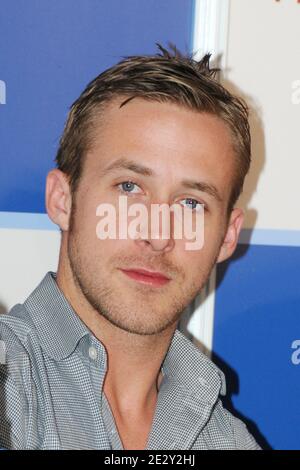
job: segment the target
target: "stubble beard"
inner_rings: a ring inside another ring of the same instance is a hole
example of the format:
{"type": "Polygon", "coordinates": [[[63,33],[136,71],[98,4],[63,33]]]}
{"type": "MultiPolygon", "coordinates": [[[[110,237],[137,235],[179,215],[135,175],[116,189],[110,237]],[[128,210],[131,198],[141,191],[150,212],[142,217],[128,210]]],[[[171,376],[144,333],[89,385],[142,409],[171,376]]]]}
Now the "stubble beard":
{"type": "MultiPolygon", "coordinates": [[[[74,282],[77,288],[91,307],[113,325],[129,333],[140,335],[157,335],[173,325],[177,324],[184,310],[200,291],[207,281],[216,260],[204,272],[200,272],[198,279],[202,279],[202,283],[194,282],[189,284],[177,282],[172,290],[168,284],[161,288],[150,288],[144,285],[139,285],[135,288],[130,286],[124,296],[125,282],[120,290],[112,277],[103,271],[100,275],[101,265],[101,259],[97,260],[95,256],[85,256],[81,249],[80,238],[75,226],[75,205],[72,204],[68,237],[68,258],[74,282]],[[162,289],[161,293],[157,292],[162,289]]],[[[176,283],[172,279],[169,283],[176,283]]]]}

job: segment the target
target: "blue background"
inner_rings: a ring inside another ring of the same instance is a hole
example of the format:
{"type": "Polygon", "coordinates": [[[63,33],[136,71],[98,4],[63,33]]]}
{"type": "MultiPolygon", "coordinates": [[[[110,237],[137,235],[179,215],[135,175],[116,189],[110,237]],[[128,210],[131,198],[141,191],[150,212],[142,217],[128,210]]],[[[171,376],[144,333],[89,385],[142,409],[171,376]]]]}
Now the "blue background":
{"type": "Polygon", "coordinates": [[[193,0],[51,0],[1,0],[0,30],[1,40],[0,67],[0,79],[6,82],[6,104],[0,107],[0,211],[32,212],[45,213],[44,198],[45,177],[50,168],[54,166],[53,161],[69,107],[93,78],[107,68],[120,60],[122,56],[158,52],[154,43],[158,42],[166,46],[169,41],[174,42],[181,51],[191,50],[193,10],[193,0]]]}
{"type": "Polygon", "coordinates": [[[251,246],[239,245],[232,260],[219,265],[217,279],[218,285],[215,308],[214,349],[215,355],[214,360],[226,373],[229,395],[226,403],[229,407],[233,404],[236,412],[240,412],[239,416],[253,420],[259,428],[261,436],[250,422],[250,428],[262,445],[266,443],[275,449],[300,449],[299,427],[300,423],[300,383],[299,379],[300,365],[293,365],[291,358],[294,351],[291,347],[294,340],[300,338],[299,324],[300,298],[299,280],[300,276],[300,248],[294,247],[264,246],[251,246]]]}

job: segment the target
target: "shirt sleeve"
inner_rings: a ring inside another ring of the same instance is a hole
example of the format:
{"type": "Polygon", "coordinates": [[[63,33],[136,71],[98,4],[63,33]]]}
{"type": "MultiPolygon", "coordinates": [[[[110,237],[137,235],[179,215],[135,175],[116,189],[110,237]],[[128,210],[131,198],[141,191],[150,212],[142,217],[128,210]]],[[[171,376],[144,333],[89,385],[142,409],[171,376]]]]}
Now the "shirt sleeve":
{"type": "MultiPolygon", "coordinates": [[[[241,420],[230,414],[231,425],[232,427],[237,450],[261,450],[261,448],[255,440],[248,430],[246,425],[241,420]]],[[[227,411],[228,415],[230,413],[227,411]]]]}
{"type": "Polygon", "coordinates": [[[27,403],[23,383],[24,371],[24,357],[25,357],[23,348],[18,338],[9,327],[0,321],[0,447],[6,449],[25,449],[27,432],[26,428],[27,418],[27,403]]]}
{"type": "Polygon", "coordinates": [[[235,450],[261,450],[261,448],[247,428],[244,422],[236,417],[224,407],[221,398],[216,403],[209,428],[209,435],[214,444],[213,448],[218,450],[222,449],[235,450]],[[218,436],[217,439],[213,436],[218,436]]]}

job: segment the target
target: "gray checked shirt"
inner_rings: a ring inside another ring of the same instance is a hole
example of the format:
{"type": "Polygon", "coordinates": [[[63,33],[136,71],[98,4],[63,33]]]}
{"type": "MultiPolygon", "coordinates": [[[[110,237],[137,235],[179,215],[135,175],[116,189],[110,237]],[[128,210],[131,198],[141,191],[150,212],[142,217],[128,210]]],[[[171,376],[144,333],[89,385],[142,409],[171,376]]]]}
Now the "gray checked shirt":
{"type": "MultiPolygon", "coordinates": [[[[106,352],[102,343],[89,331],[68,302],[56,283],[56,273],[49,271],[24,303],[15,305],[8,314],[0,315],[0,447],[14,449],[123,449],[114,418],[102,389],[107,366],[106,352]]],[[[163,377],[159,390],[155,413],[146,448],[150,450],[211,449],[260,449],[243,423],[223,408],[220,397],[225,391],[225,382],[223,374],[211,361],[178,330],[176,330],[161,366],[163,377]]]]}

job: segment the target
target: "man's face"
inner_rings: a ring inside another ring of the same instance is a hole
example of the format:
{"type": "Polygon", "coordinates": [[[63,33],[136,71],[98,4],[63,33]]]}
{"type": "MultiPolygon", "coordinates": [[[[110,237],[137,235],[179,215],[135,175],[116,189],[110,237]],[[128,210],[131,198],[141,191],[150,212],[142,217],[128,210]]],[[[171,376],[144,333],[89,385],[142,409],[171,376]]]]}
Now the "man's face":
{"type": "Polygon", "coordinates": [[[111,101],[105,114],[105,123],[100,126],[91,150],[85,157],[82,175],[73,203],[71,219],[68,235],[68,255],[74,279],[91,305],[110,322],[124,330],[139,334],[155,334],[178,322],[181,313],[197,294],[206,282],[219,254],[226,230],[227,222],[226,212],[232,183],[234,158],[230,134],[225,124],[215,116],[189,110],[172,103],[152,102],[135,98],[119,109],[122,99],[111,101]],[[195,251],[186,249],[186,239],[175,239],[171,237],[167,239],[152,239],[150,233],[147,239],[112,239],[100,240],[95,233],[99,218],[96,214],[97,207],[103,203],[112,204],[117,210],[120,195],[126,196],[128,207],[134,203],[142,203],[149,209],[151,204],[181,204],[185,210],[192,210],[189,202],[191,198],[205,205],[204,222],[204,247],[195,251]],[[144,279],[133,278],[124,272],[134,268],[139,268],[163,273],[170,280],[159,285],[154,285],[144,279]],[[200,190],[182,185],[183,179],[205,183],[200,190]],[[109,171],[105,170],[121,159],[124,164],[109,171]],[[131,162],[130,169],[125,167],[127,161],[131,162]]]}

